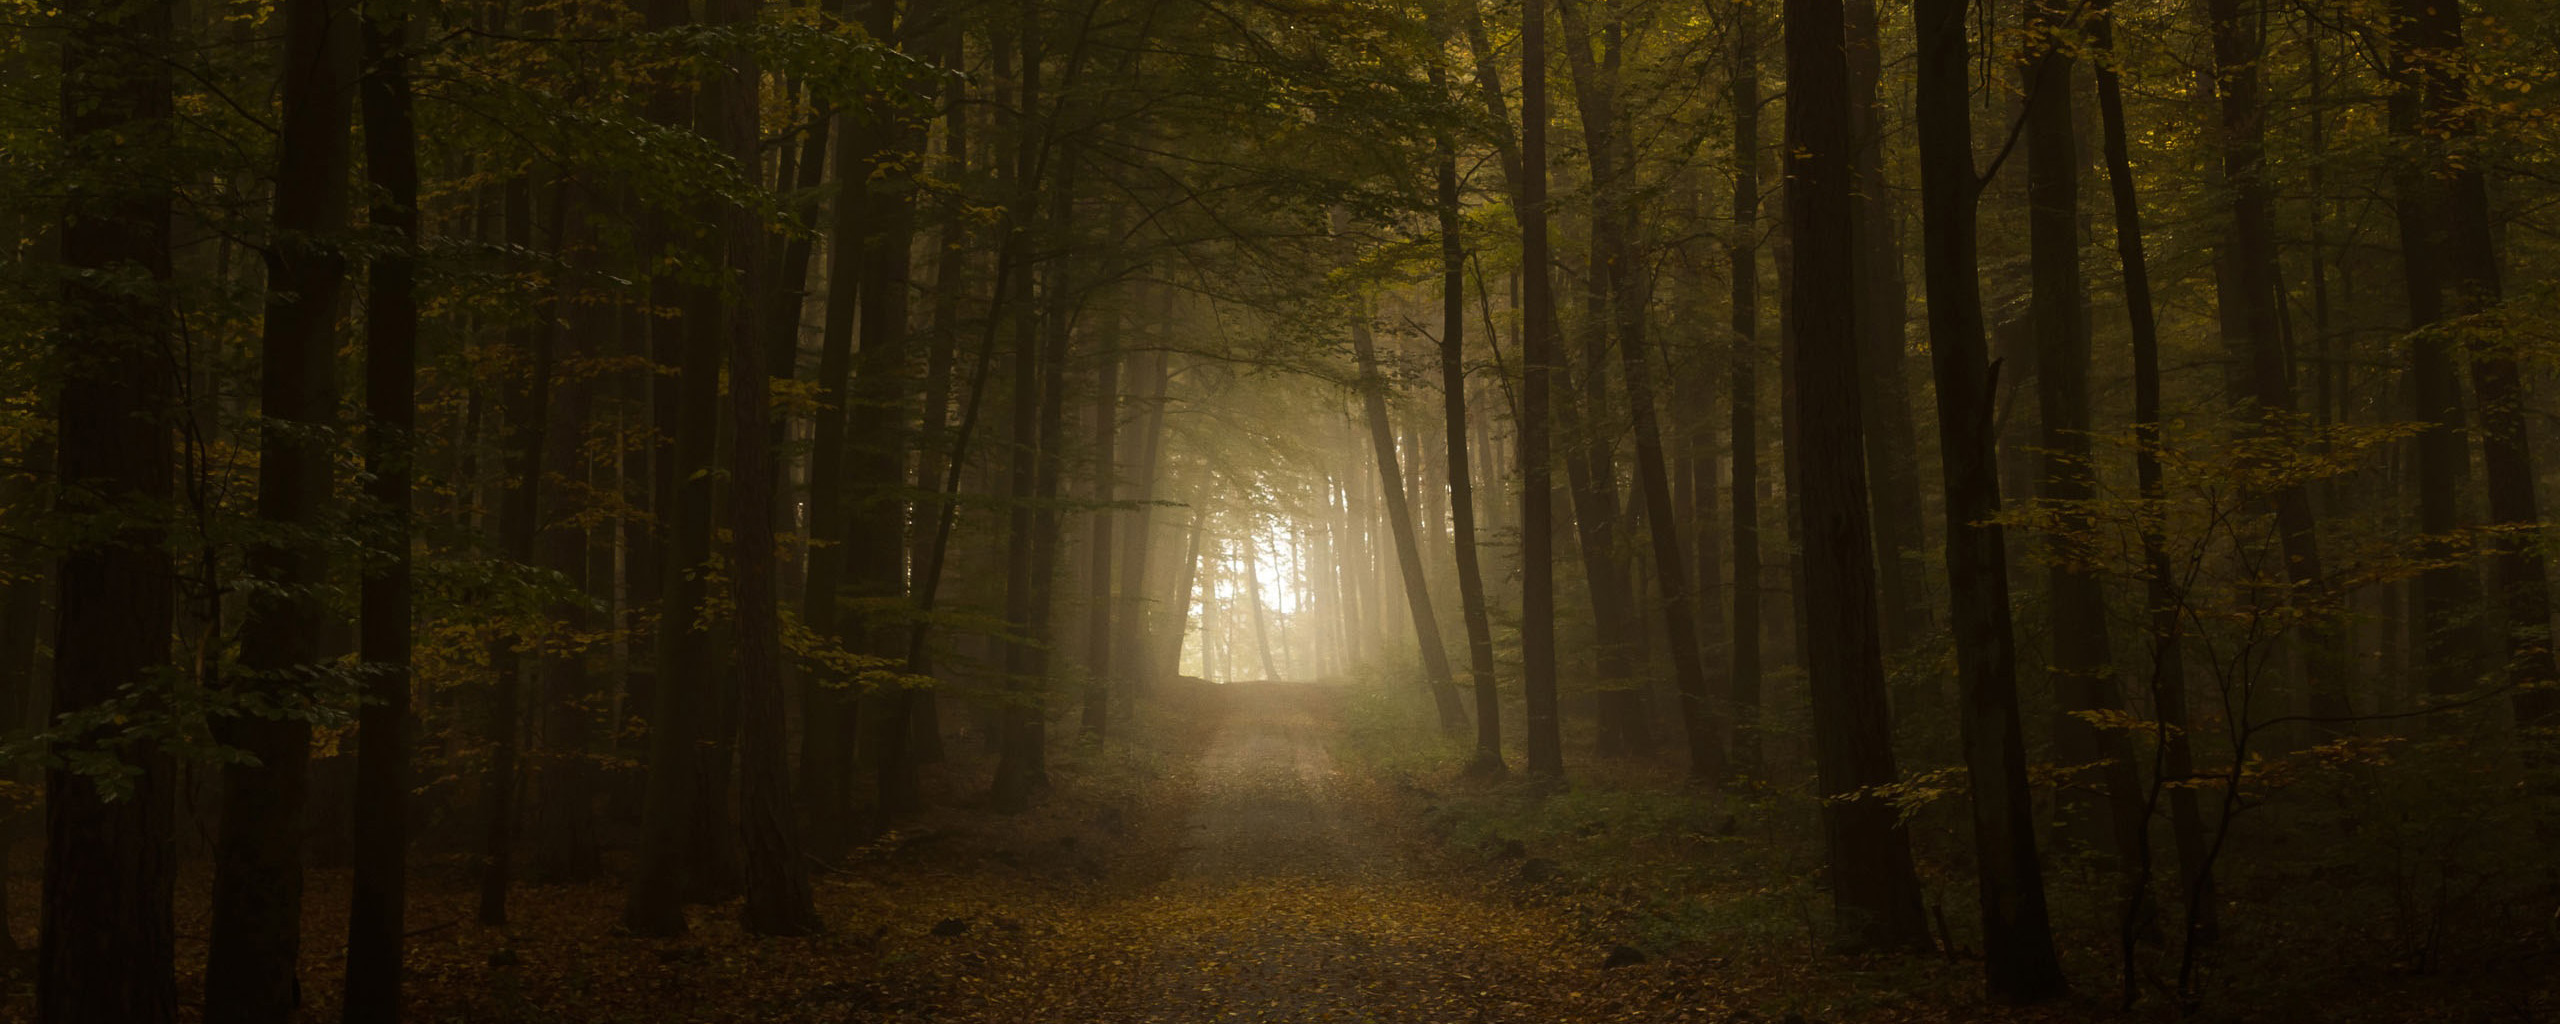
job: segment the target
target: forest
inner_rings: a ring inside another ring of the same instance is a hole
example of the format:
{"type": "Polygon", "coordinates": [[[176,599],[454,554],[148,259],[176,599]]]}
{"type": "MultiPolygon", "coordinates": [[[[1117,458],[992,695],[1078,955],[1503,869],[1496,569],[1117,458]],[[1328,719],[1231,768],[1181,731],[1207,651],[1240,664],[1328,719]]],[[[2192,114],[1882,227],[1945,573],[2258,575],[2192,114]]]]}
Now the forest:
{"type": "Polygon", "coordinates": [[[2559,417],[2560,6],[2508,0],[0,0],[0,925],[0,1019],[42,1024],[588,1022],[2536,1021],[2560,1017],[2560,681],[2545,500],[2559,417]]]}

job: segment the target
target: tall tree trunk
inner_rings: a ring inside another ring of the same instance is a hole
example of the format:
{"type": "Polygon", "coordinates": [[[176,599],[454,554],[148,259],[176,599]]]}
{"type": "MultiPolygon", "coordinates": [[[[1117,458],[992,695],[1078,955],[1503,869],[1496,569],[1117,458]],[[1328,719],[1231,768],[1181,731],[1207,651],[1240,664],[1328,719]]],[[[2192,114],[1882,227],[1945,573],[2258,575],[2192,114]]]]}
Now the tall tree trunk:
{"type": "MultiPolygon", "coordinates": [[[[1554,637],[1553,534],[1554,497],[1550,455],[1550,386],[1556,362],[1555,313],[1550,285],[1547,207],[1545,0],[1523,0],[1522,162],[1516,207],[1521,221],[1523,266],[1527,268],[1524,292],[1525,335],[1521,355],[1523,377],[1518,438],[1522,485],[1521,552],[1523,587],[1521,637],[1526,708],[1526,755],[1529,774],[1554,779],[1563,776],[1554,637]]],[[[1479,61],[1490,59],[1479,46],[1479,61]]]]}
{"type": "Polygon", "coordinates": [[[2451,537],[2463,528],[2462,501],[2471,491],[2471,467],[2453,338],[2426,329],[2444,318],[2445,189],[2438,175],[2449,169],[2427,155],[2426,109],[2441,91],[2429,87],[2442,79],[2440,54],[2433,52],[2436,5],[2422,0],[2398,0],[2393,20],[2393,70],[2401,86],[2388,99],[2390,130],[2410,152],[2393,174],[2404,284],[2411,327],[2409,385],[2418,419],[2425,427],[2414,439],[2420,531],[2426,536],[2420,555],[2436,562],[2416,580],[2419,642],[2427,694],[2442,697],[2464,692],[2479,681],[2478,638],[2467,622],[2480,605],[2477,567],[2455,559],[2451,537]]]}
{"type": "MultiPolygon", "coordinates": [[[[1043,750],[1026,750],[1026,705],[1038,699],[1032,690],[1046,683],[1036,676],[1036,637],[1044,625],[1037,618],[1033,571],[1036,519],[1034,508],[1040,449],[1041,362],[1040,343],[1041,316],[1033,304],[1032,274],[1027,270],[1012,281],[1013,344],[1009,420],[1011,440],[1007,472],[1008,520],[1005,564],[1006,678],[998,766],[992,788],[993,803],[1012,811],[1026,806],[1033,791],[1044,782],[1043,750]]],[[[1044,144],[1030,119],[1039,105],[1040,59],[1035,40],[1027,38],[1019,45],[1022,64],[1013,123],[1017,156],[1013,175],[1015,231],[1028,230],[1038,213],[1040,159],[1044,144]]],[[[997,45],[997,80],[1004,79],[1007,46],[997,45]]],[[[1035,25],[1026,24],[1026,36],[1036,36],[1035,25]]],[[[1025,12],[1026,19],[1036,21],[1036,12],[1025,12]]]]}
{"type": "MultiPolygon", "coordinates": [[[[1442,730],[1453,734],[1465,727],[1465,718],[1429,594],[1387,406],[1385,380],[1379,371],[1366,310],[1354,318],[1350,331],[1360,375],[1363,408],[1380,481],[1384,512],[1389,524],[1420,659],[1442,730]]],[[[1257,609],[1259,589],[1254,587],[1257,609]]]]}
{"type": "MultiPolygon", "coordinates": [[[[1159,349],[1148,362],[1147,409],[1139,423],[1138,452],[1133,469],[1135,475],[1133,499],[1141,503],[1126,519],[1120,571],[1118,634],[1114,644],[1134,692],[1144,693],[1156,682],[1148,621],[1161,616],[1161,611],[1148,609],[1151,551],[1154,546],[1154,505],[1157,495],[1170,365],[1168,353],[1159,349]]],[[[1096,723],[1096,736],[1107,733],[1108,705],[1104,705],[1103,721],[1096,723]]]]}
{"type": "Polygon", "coordinates": [[[309,695],[299,683],[325,656],[322,644],[332,618],[321,591],[328,579],[327,547],[315,536],[331,500],[336,401],[336,320],[345,265],[333,237],[345,228],[351,107],[357,59],[354,12],[347,0],[293,0],[285,6],[282,106],[274,221],[277,237],[268,250],[268,291],[262,335],[260,411],[267,426],[261,433],[257,514],[265,538],[250,548],[244,569],[259,585],[251,590],[240,634],[238,686],[248,705],[217,724],[216,738],[254,759],[225,764],[205,989],[205,1019],[212,1024],[252,1024],[289,1019],[297,1004],[303,874],[300,856],[312,722],[295,711],[309,695]]]}
{"type": "Polygon", "coordinates": [[[1729,695],[1734,718],[1731,760],[1737,771],[1754,776],[1763,771],[1760,740],[1762,647],[1759,488],[1759,367],[1761,359],[1759,332],[1758,212],[1760,207],[1759,74],[1761,52],[1756,19],[1748,4],[1736,2],[1732,62],[1733,115],[1733,233],[1728,245],[1732,339],[1729,380],[1733,577],[1729,695]]]}
{"type": "Polygon", "coordinates": [[[1867,367],[1861,395],[1865,432],[1865,455],[1873,491],[1882,638],[1888,656],[1905,652],[1928,626],[1931,613],[1928,591],[1921,579],[1922,556],[1926,547],[1919,457],[1905,360],[1907,291],[1892,187],[1884,172],[1885,140],[1890,111],[1879,99],[1883,50],[1874,0],[1848,0],[1844,5],[1849,67],[1855,201],[1855,285],[1859,309],[1860,354],[1867,367]]]}
{"type": "MultiPolygon", "coordinates": [[[[727,306],[729,409],[736,450],[729,491],[733,543],[729,561],[734,597],[736,679],[739,699],[739,818],[745,898],[741,921],[747,933],[759,935],[803,935],[820,931],[794,814],[786,753],[773,502],[777,454],[767,441],[772,433],[768,343],[759,323],[758,288],[763,241],[754,216],[744,206],[724,209],[722,223],[735,299],[727,306]]],[[[704,90],[703,105],[720,133],[715,137],[742,168],[753,168],[757,155],[758,72],[748,55],[732,53],[727,74],[714,76],[704,90]]],[[[741,25],[753,20],[755,0],[716,0],[709,20],[716,25],[741,25]]]]}
{"type": "Polygon", "coordinates": [[[419,233],[417,143],[409,80],[407,15],[369,5],[363,25],[366,72],[359,88],[365,129],[367,179],[373,198],[367,219],[392,240],[370,267],[366,308],[366,468],[379,534],[360,589],[359,657],[366,669],[365,705],[359,711],[356,792],[353,813],[354,854],[341,1020],[348,1024],[398,1021],[403,963],[412,636],[411,522],[418,320],[414,252],[419,233]]]}
{"type": "MultiPolygon", "coordinates": [[[[818,409],[813,429],[809,495],[811,548],[803,597],[802,621],[818,637],[841,646],[848,638],[842,603],[853,507],[845,496],[848,467],[849,396],[862,277],[864,193],[848,170],[869,166],[864,134],[848,128],[834,137],[839,180],[829,231],[828,288],[817,369],[818,409]]],[[[832,862],[851,845],[853,829],[854,682],[817,665],[806,665],[800,673],[803,718],[799,772],[805,838],[811,855],[832,862]]]]}
{"type": "Polygon", "coordinates": [[[1915,10],[1918,45],[1917,111],[1922,172],[1924,264],[1944,482],[1951,626],[1956,644],[1962,745],[1968,771],[1988,988],[1995,999],[2029,1002],[2058,996],[2064,984],[2052,938],[2038,858],[2015,676],[2015,650],[2004,539],[1995,521],[2000,496],[1994,407],[1998,371],[1990,357],[1982,316],[1976,235],[1980,188],[1972,150],[1966,5],[1962,0],[1920,0],[1915,10]]]}
{"type": "MultiPolygon", "coordinates": [[[[2504,611],[2506,675],[2516,724],[2523,737],[2532,784],[2546,802],[2560,782],[2549,774],[2560,764],[2560,747],[2548,730],[2560,717],[2560,691],[2555,691],[2549,572],[2542,542],[2536,471],[2530,446],[2528,394],[2515,348],[2477,338],[2470,345],[2470,373],[2479,405],[2482,462],[2487,488],[2489,524],[2507,531],[2495,540],[2492,566],[2496,605],[2504,611]]],[[[2445,286],[2454,316],[2477,316],[2495,312],[2503,301],[2497,241],[2481,163],[2449,154],[2442,162],[2445,286]]],[[[2423,58],[2431,69],[2427,105],[2430,132],[2451,146],[2470,145],[2478,133],[2459,6],[2445,2],[2428,8],[2419,22],[2423,58]]],[[[2547,839],[2560,832],[2560,824],[2547,809],[2537,822],[2547,839]]]]}
{"type": "MultiPolygon", "coordinates": [[[[1465,293],[1464,264],[1466,257],[1454,138],[1445,129],[1435,134],[1436,209],[1442,256],[1442,330],[1437,349],[1442,389],[1446,461],[1456,574],[1468,646],[1470,675],[1476,704],[1476,744],[1470,773],[1497,778],[1507,772],[1501,749],[1500,704],[1490,622],[1479,559],[1464,358],[1465,293]]],[[[1435,94],[1448,92],[1444,71],[1435,63],[1429,69],[1435,94]]]]}
{"type": "Polygon", "coordinates": [[[1814,739],[1836,920],[1835,942],[1849,948],[1922,948],[1930,944],[1907,834],[1890,804],[1856,795],[1863,789],[1896,781],[1879,638],[1858,398],[1861,386],[1851,268],[1856,257],[1852,228],[1851,143],[1841,0],[1787,0],[1784,9],[1789,88],[1786,204],[1797,268],[1790,285],[1798,395],[1806,603],[1821,613],[1808,621],[1814,739]]]}
{"type": "MultiPolygon", "coordinates": [[[[582,883],[598,877],[603,869],[593,813],[593,781],[589,746],[594,718],[591,650],[573,636],[538,660],[541,744],[534,775],[535,796],[531,876],[549,883],[582,883]]],[[[534,539],[536,565],[560,576],[581,599],[603,588],[589,571],[591,547],[584,499],[589,468],[583,456],[593,412],[594,385],[586,376],[564,376],[552,386],[539,487],[540,531],[534,539]]],[[[607,334],[609,309],[582,303],[567,312],[558,360],[572,365],[595,356],[607,334]]],[[[595,629],[588,599],[557,601],[546,614],[555,627],[579,634],[595,629]]]]}
{"type": "MultiPolygon", "coordinates": [[[[682,935],[687,926],[683,913],[698,804],[717,804],[717,795],[701,792],[695,765],[714,732],[705,721],[719,686],[712,658],[706,570],[710,561],[715,481],[712,472],[718,432],[721,298],[716,288],[688,283],[676,287],[681,315],[659,325],[677,338],[672,347],[679,358],[673,428],[675,442],[666,461],[669,490],[661,492],[669,539],[655,658],[657,687],[649,720],[647,788],[644,797],[641,862],[624,909],[623,926],[639,935],[682,935]]],[[[702,221],[716,219],[717,212],[696,209],[702,221]]]]}
{"type": "MultiPolygon", "coordinates": [[[[1166,667],[1163,675],[1171,677],[1180,675],[1182,650],[1190,630],[1189,620],[1197,589],[1198,572],[1206,526],[1206,504],[1204,495],[1194,501],[1192,522],[1184,556],[1171,597],[1173,616],[1165,641],[1171,655],[1165,659],[1166,667]]],[[[1204,631],[1203,638],[1204,666],[1205,671],[1206,635],[1204,631]]]]}
{"type": "MultiPolygon", "coordinates": [[[[1652,372],[1646,352],[1646,289],[1632,241],[1633,215],[1625,206],[1623,174],[1632,174],[1632,150],[1620,137],[1615,109],[1615,42],[1607,62],[1593,60],[1588,26],[1571,0],[1558,4],[1568,39],[1567,56],[1575,71],[1578,99],[1594,180],[1592,243],[1612,308],[1635,438],[1639,487],[1663,599],[1662,607],[1693,778],[1716,778],[1724,771],[1697,634],[1686,562],[1681,554],[1668,470],[1652,390],[1652,372]]],[[[1638,691],[1623,690],[1615,700],[1626,729],[1640,729],[1643,715],[1638,691]]],[[[1602,364],[1594,357],[1586,368],[1596,383],[1602,364]]],[[[1642,753],[1650,742],[1631,742],[1632,753],[1642,753]]],[[[1595,427],[1599,419],[1596,404],[1587,417],[1595,427]]],[[[1629,618],[1624,632],[1637,630],[1629,618]]]]}
{"type": "MultiPolygon", "coordinates": [[[[1113,671],[1114,641],[1112,587],[1114,543],[1118,526],[1110,506],[1117,496],[1118,461],[1116,443],[1119,431],[1119,371],[1122,355],[1117,346],[1117,310],[1104,310],[1105,331],[1093,405],[1094,424],[1093,447],[1096,509],[1089,524],[1085,668],[1087,676],[1079,725],[1083,734],[1099,742],[1106,727],[1113,671]]],[[[1122,587],[1134,587],[1136,580],[1123,579],[1122,587]]]]}
{"type": "Polygon", "coordinates": [[[64,207],[61,224],[62,302],[54,350],[62,359],[56,438],[57,513],[69,522],[113,523],[115,528],[76,530],[60,564],[51,704],[56,720],[85,715],[95,724],[61,739],[59,752],[113,755],[132,771],[111,781],[56,764],[45,772],[45,846],[36,977],[36,1019],[43,1024],[164,1024],[176,1018],[173,915],[176,772],[172,757],[140,729],[147,716],[164,712],[150,680],[169,665],[175,590],[167,534],[150,517],[172,497],[172,424],[180,369],[169,360],[176,324],[164,290],[171,278],[172,182],[133,175],[127,147],[161,144],[172,116],[171,5],[161,0],[128,0],[67,10],[63,22],[61,95],[65,169],[88,186],[64,207]],[[121,717],[94,714],[111,703],[128,705],[121,717]]]}
{"type": "MultiPolygon", "coordinates": [[[[2243,360],[2249,400],[2256,404],[2256,430],[2280,434],[2291,431],[2296,402],[2278,306],[2279,281],[2272,210],[2273,188],[2264,159],[2264,114],[2258,77],[2264,48],[2259,33],[2264,0],[2207,0],[2206,9],[2213,36],[2215,88],[2220,100],[2222,169],[2229,194],[2230,223],[2217,274],[2217,302],[2224,341],[2243,360]]],[[[2306,606],[2303,649],[2309,714],[2333,731],[2351,711],[2343,652],[2337,650],[2337,629],[2328,609],[2306,606]]],[[[2272,503],[2294,603],[2315,603],[2326,582],[2308,489],[2290,484],[2267,496],[2272,503]]]]}
{"type": "MultiPolygon", "coordinates": [[[[498,517],[498,556],[517,567],[532,567],[538,518],[556,347],[556,287],[541,300],[531,320],[508,330],[506,342],[516,361],[501,388],[500,406],[507,423],[502,459],[507,478],[498,517]]],[[[480,788],[483,825],[477,918],[483,925],[503,925],[507,922],[506,901],[511,884],[519,750],[520,690],[529,638],[520,634],[492,639],[489,650],[491,677],[488,723],[491,758],[480,788]]],[[[532,251],[534,204],[530,182],[518,175],[505,184],[506,241],[517,252],[532,251]]],[[[561,249],[566,187],[555,190],[546,237],[555,254],[561,249]]]]}
{"type": "Polygon", "coordinates": [[[1275,681],[1282,678],[1274,659],[1270,633],[1268,608],[1264,600],[1259,570],[1260,551],[1255,542],[1256,531],[1249,526],[1239,539],[1243,564],[1243,574],[1255,642],[1264,681],[1275,681]]]}
{"type": "MultiPolygon", "coordinates": [[[[2121,84],[2113,38],[2112,0],[2101,0],[2092,7],[2089,20],[2116,237],[2131,336],[2137,483],[2141,500],[2152,507],[2141,535],[2146,579],[2147,628],[2152,646],[2151,704],[2162,727],[2155,735],[2155,779],[2143,819],[2165,789],[2169,803],[2179,882],[2185,945],[2212,931],[2212,904],[2205,872],[2205,841],[2195,787],[2183,784],[2194,775],[2182,640],[2181,596],[2160,523],[2165,492],[2161,462],[2161,409],[2158,329],[2133,173],[2130,168],[2121,84]]],[[[2118,942],[2130,951],[2149,896],[2150,836],[2147,827],[2136,835],[2139,872],[2118,942]]],[[[2122,999],[2129,1005],[2138,993],[2134,959],[2124,959],[2122,999]]]]}
{"type": "MultiPolygon", "coordinates": [[[[881,126],[875,168],[865,172],[868,220],[861,281],[861,347],[850,436],[854,465],[849,473],[855,519],[847,540],[847,577],[866,604],[878,608],[859,629],[861,650],[876,657],[895,658],[905,654],[908,585],[903,558],[909,509],[901,494],[911,439],[910,418],[917,406],[908,385],[911,275],[917,189],[907,154],[922,147],[924,124],[895,103],[875,107],[891,113],[881,126]]],[[[914,702],[904,687],[864,696],[864,746],[893,807],[909,803],[907,732],[914,702]]],[[[863,19],[871,36],[917,50],[928,40],[914,34],[932,21],[929,2],[910,2],[904,19],[896,19],[892,0],[872,0],[863,19]]]]}
{"type": "Polygon", "coordinates": [[[2031,320],[2036,334],[2041,461],[2037,496],[2058,508],[2047,573],[2057,756],[2067,765],[2102,763],[2103,800],[2090,800],[2079,787],[2065,787],[2060,799],[2065,828],[2116,854],[2122,867],[2138,859],[2139,832],[2147,826],[2138,795],[2130,734],[2091,723],[2083,714],[2122,711],[2123,705],[2108,634],[2108,607],[2101,577],[2085,568],[2092,524],[2084,506],[2097,495],[2090,429],[2088,292],[2081,271],[2080,150],[2074,121],[2072,40],[2067,37],[2069,13],[2057,0],[2031,0],[2026,12],[2028,36],[2037,42],[2023,60],[2027,85],[2025,137],[2032,273],[2031,320]]]}

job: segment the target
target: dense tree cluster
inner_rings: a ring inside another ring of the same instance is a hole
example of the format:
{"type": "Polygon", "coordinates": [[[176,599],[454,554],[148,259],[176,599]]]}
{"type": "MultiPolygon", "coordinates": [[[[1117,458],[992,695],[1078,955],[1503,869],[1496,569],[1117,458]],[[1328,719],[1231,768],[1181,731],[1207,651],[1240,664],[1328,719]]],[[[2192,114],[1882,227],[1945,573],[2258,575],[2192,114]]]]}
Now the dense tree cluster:
{"type": "Polygon", "coordinates": [[[396,1019],[412,849],[469,857],[483,923],[503,923],[520,884],[623,878],[629,931],[682,934],[690,907],[734,901],[754,934],[819,932],[809,875],[943,792],[1016,811],[1042,799],[1054,749],[1123,742],[1129,705],[1201,680],[1373,678],[1417,697],[1478,777],[1565,784],[1580,758],[1678,761],[1700,801],[1760,802],[1823,848],[1835,948],[1886,953],[1975,945],[1995,999],[2038,1002],[2064,990],[2052,879],[2095,871],[2120,954],[2102,987],[2197,998],[2248,858],[2398,891],[2410,935],[2549,884],[2547,840],[2560,825],[2560,715],[2538,438],[2550,447],[2557,16],[2538,0],[1840,0],[1281,2],[1206,0],[285,0],[10,4],[0,96],[0,734],[20,778],[0,805],[0,857],[43,824],[37,1020],[167,1022],[179,1008],[172,895],[182,860],[212,864],[204,1019],[281,1022],[296,1011],[303,947],[345,941],[345,1020],[396,1019]],[[348,935],[302,935],[306,870],[352,866],[348,935]],[[945,792],[926,778],[960,737],[992,751],[992,773],[945,792]],[[2291,830],[2356,837],[2371,854],[2289,852],[2257,838],[2291,830]],[[1979,897],[1959,942],[1923,888],[1979,897]],[[2372,866],[2423,847],[2427,882],[2372,866]],[[2461,821],[2459,850],[2422,838],[2461,821]]]}

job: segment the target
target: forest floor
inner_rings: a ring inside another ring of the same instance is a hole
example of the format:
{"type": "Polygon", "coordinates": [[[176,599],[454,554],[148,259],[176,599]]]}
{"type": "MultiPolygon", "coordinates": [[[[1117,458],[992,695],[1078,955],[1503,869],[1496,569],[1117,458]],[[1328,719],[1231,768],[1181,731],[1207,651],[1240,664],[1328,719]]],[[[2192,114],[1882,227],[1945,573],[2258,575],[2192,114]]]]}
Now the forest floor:
{"type": "MultiPolygon", "coordinates": [[[[1715,950],[1649,933],[1637,908],[1650,894],[1602,876],[1546,840],[1483,842],[1458,805],[1493,797],[1443,792],[1380,764],[1346,712],[1353,690],[1308,684],[1239,684],[1156,696],[1120,727],[1147,740],[1128,748],[1061,745],[1052,790],[1033,812],[1004,817],[970,805],[988,767],[962,747],[936,779],[941,805],[817,877],[816,895],[831,932],[814,938],[764,939],[741,934],[733,905],[696,908],[690,936],[651,940],[619,933],[620,884],[518,886],[506,928],[471,923],[474,892],[464,858],[423,856],[412,883],[409,1020],[437,1024],[666,1024],[670,1022],[1279,1022],[1757,1022],[2076,1020],[2112,1015],[2088,999],[2024,1013],[1980,1004],[1976,964],[1932,958],[1855,961],[1769,943],[1715,950]]],[[[335,1021],[345,873],[312,873],[305,941],[305,1021],[335,1021]]],[[[194,864],[182,883],[178,926],[185,1016],[195,1015],[205,931],[203,866],[194,864]]],[[[11,878],[17,935],[32,939],[35,895],[30,863],[11,878]]],[[[16,1019],[29,1000],[22,969],[0,994],[0,1020],[16,1019]]]]}

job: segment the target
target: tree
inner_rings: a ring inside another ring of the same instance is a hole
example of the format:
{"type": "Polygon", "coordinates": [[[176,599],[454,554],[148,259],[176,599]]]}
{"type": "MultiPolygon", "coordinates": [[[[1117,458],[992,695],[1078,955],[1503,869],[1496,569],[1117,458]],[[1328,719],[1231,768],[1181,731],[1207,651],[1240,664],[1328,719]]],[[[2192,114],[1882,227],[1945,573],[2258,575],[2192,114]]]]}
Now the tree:
{"type": "Polygon", "coordinates": [[[1731,501],[1734,593],[1731,616],[1731,649],[1728,688],[1735,718],[1731,760],[1738,772],[1756,774],[1763,770],[1760,739],[1761,667],[1761,560],[1759,540],[1759,322],[1758,215],[1761,188],[1758,175],[1761,46],[1748,3],[1736,3],[1732,55],[1733,161],[1732,226],[1727,248],[1732,336],[1727,399],[1730,411],[1731,501]]]}
{"type": "Polygon", "coordinates": [[[1959,721],[1968,776],[1989,989],[1995,998],[2023,1003],[2059,995],[2064,983],[2051,935],[2037,851],[2015,677],[2015,651],[2004,540],[1997,519],[2000,492],[1993,412],[1997,381],[1982,321],[1976,231],[1980,188],[1972,150],[1966,5],[1958,0],[1920,0],[1915,7],[1918,44],[1917,105],[1924,219],[1923,254],[1944,483],[1951,628],[1955,636],[1961,707],[1959,721]]]}
{"type": "Polygon", "coordinates": [[[247,756],[222,770],[222,818],[216,847],[212,923],[205,979],[205,1017],[220,1024],[287,1020],[297,1004],[302,890],[301,842],[313,703],[325,656],[321,643],[331,617],[322,589],[329,578],[325,522],[331,502],[336,400],[336,318],[345,265],[335,235],[345,228],[351,111],[357,58],[354,7],[345,0],[295,0],[285,5],[281,127],[261,350],[260,429],[257,517],[268,535],[249,549],[245,570],[258,583],[247,599],[231,713],[216,722],[216,738],[247,756]]]}
{"type": "Polygon", "coordinates": [[[1854,297],[1848,293],[1853,259],[1851,149],[1841,0],[1788,0],[1784,9],[1789,90],[1786,208],[1797,266],[1789,292],[1798,385],[1799,431],[1806,603],[1821,612],[1807,623],[1816,756],[1838,945],[1850,948],[1924,948],[1929,942],[1908,836],[1894,809],[1861,791],[1896,781],[1883,675],[1858,399],[1860,384],[1854,297]]]}
{"type": "MultiPolygon", "coordinates": [[[[1454,733],[1463,727],[1465,719],[1423,573],[1421,556],[1386,402],[1386,382],[1379,371],[1366,311],[1354,316],[1349,331],[1360,372],[1361,401],[1379,477],[1385,517],[1388,521],[1426,683],[1431,693],[1442,731],[1454,733]]],[[[1254,588],[1257,625],[1260,621],[1258,575],[1248,563],[1248,584],[1254,588]]]]}
{"type": "Polygon", "coordinates": [[[2079,146],[2071,96],[2074,41],[2066,37],[2068,12],[2052,0],[2033,0],[2026,11],[2030,47],[2022,68],[2029,87],[2025,130],[2032,271],[2030,318],[2035,335],[2041,458],[2036,497],[2053,506],[2059,522],[2046,574],[2057,714],[2056,747],[2067,764],[2101,763],[2105,815],[2083,805],[2072,813],[2090,820],[2065,822],[2086,834],[2107,836],[2123,865],[2137,859],[2132,843],[2142,827],[2130,738],[2123,731],[2100,728],[2080,714],[2123,710],[2108,634],[2108,608],[2102,582],[2076,547],[2088,524],[2078,509],[2097,494],[2090,425],[2088,293],[2080,268],[2079,146]]]}
{"type": "Polygon", "coordinates": [[[68,167],[90,188],[61,212],[62,302],[53,349],[64,359],[55,407],[59,513],[93,525],[62,555],[51,706],[67,752],[108,757],[118,770],[103,775],[60,764],[46,770],[44,871],[37,970],[37,1020],[46,1024],[173,1021],[178,999],[173,970],[176,764],[140,726],[157,707],[169,661],[174,589],[171,553],[150,515],[171,497],[174,459],[171,423],[178,375],[169,352],[175,325],[170,300],[172,183],[158,173],[138,171],[125,147],[165,141],[173,111],[173,69],[157,58],[170,43],[171,5],[155,0],[127,0],[66,11],[62,44],[62,135],[68,167]]]}
{"type": "Polygon", "coordinates": [[[1555,362],[1554,305],[1548,277],[1545,0],[1524,0],[1522,18],[1522,133],[1519,213],[1524,274],[1525,339],[1521,351],[1522,380],[1517,440],[1522,487],[1522,648],[1526,718],[1527,772],[1554,779],[1563,773],[1553,626],[1555,611],[1553,581],[1553,485],[1550,464],[1550,386],[1555,362]]]}
{"type": "Polygon", "coordinates": [[[372,225],[390,236],[388,249],[369,267],[366,325],[366,466],[379,527],[360,593],[359,656],[370,675],[359,721],[353,864],[342,1019],[347,1024],[396,1021],[400,1015],[405,912],[412,627],[413,433],[416,423],[416,342],[419,318],[414,250],[419,230],[417,142],[408,65],[408,17],[383,0],[366,5],[362,27],[365,73],[360,85],[372,225]]]}

